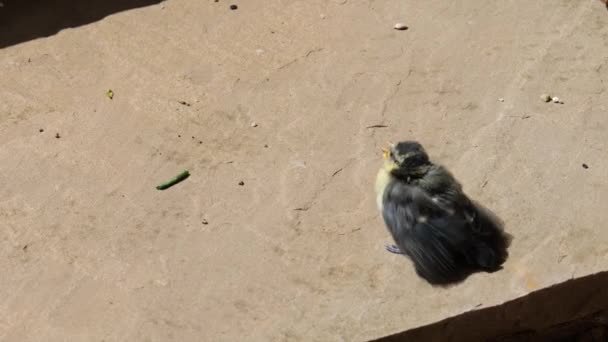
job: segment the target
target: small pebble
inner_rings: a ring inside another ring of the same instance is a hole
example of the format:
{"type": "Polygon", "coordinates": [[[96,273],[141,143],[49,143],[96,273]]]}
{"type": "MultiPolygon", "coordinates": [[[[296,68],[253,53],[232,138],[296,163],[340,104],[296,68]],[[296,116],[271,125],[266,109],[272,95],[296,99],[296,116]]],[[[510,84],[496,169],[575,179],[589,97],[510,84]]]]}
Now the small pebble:
{"type": "Polygon", "coordinates": [[[60,138],[61,138],[60,134],[58,133],[56,133],[55,138],[59,139],[60,138]]]}
{"type": "Polygon", "coordinates": [[[259,125],[255,122],[252,122],[251,125],[251,127],[256,127],[259,125]]]}
{"type": "Polygon", "coordinates": [[[40,130],[39,128],[39,132],[42,132],[40,133],[44,132],[44,129],[41,128],[40,130]]]}
{"type": "Polygon", "coordinates": [[[233,10],[239,9],[238,8],[238,6],[233,4],[234,5],[230,5],[230,9],[233,10]]]}
{"type": "Polygon", "coordinates": [[[554,103],[561,103],[560,99],[557,97],[553,97],[552,100],[554,103]]]}
{"type": "Polygon", "coordinates": [[[589,167],[587,164],[583,163],[582,166],[584,169],[588,169],[589,167]]]}
{"type": "Polygon", "coordinates": [[[394,29],[397,30],[407,30],[408,28],[408,26],[402,23],[397,23],[394,25],[394,29]]]}
{"type": "Polygon", "coordinates": [[[208,223],[209,222],[205,219],[203,219],[202,222],[203,225],[207,225],[208,223]]]}
{"type": "Polygon", "coordinates": [[[540,97],[541,100],[545,102],[550,102],[552,99],[550,95],[548,94],[542,94],[540,97]]]}
{"type": "Polygon", "coordinates": [[[498,99],[500,102],[504,102],[504,98],[500,98],[498,99]]]}
{"type": "Polygon", "coordinates": [[[239,181],[238,185],[241,186],[245,185],[244,184],[244,181],[239,181]]]}
{"type": "Polygon", "coordinates": [[[154,281],[155,285],[163,287],[166,287],[167,286],[169,282],[167,280],[163,279],[158,279],[154,281]]]}

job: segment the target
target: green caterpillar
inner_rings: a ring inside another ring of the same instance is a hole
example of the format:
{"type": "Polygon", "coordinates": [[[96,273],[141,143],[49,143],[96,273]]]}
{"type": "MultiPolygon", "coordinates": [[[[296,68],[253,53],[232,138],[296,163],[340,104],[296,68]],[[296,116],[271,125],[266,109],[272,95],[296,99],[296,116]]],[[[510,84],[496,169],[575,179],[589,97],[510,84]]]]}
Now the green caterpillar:
{"type": "Polygon", "coordinates": [[[188,170],[184,170],[183,172],[168,181],[157,186],[156,189],[160,190],[164,190],[167,189],[172,186],[181,182],[186,179],[190,176],[190,174],[188,170]]]}

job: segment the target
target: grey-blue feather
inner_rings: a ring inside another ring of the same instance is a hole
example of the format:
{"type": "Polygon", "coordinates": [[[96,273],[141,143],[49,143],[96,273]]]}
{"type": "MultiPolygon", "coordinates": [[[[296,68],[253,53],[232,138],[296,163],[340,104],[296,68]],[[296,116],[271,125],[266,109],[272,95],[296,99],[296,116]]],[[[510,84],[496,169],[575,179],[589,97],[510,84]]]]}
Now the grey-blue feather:
{"type": "Polygon", "coordinates": [[[423,180],[406,182],[395,178],[388,183],[384,191],[382,213],[385,222],[397,246],[413,261],[417,273],[432,284],[445,284],[461,280],[473,271],[479,270],[494,271],[506,260],[506,241],[498,222],[487,212],[482,210],[461,192],[459,184],[451,181],[446,173],[447,178],[438,176],[436,180],[428,180],[426,185],[423,180]]]}

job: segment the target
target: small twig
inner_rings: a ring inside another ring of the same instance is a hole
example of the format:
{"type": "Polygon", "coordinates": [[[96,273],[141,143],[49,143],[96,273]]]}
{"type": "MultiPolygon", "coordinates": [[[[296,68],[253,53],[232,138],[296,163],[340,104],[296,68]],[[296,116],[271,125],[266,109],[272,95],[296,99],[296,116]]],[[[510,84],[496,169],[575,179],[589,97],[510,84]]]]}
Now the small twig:
{"type": "Polygon", "coordinates": [[[508,117],[516,118],[523,119],[521,120],[527,119],[531,117],[531,115],[524,114],[520,116],[518,115],[509,115],[508,117]]]}
{"type": "Polygon", "coordinates": [[[389,126],[381,124],[377,124],[375,125],[368,126],[365,128],[369,129],[376,128],[386,128],[389,126]]]}
{"type": "Polygon", "coordinates": [[[307,211],[311,208],[307,207],[299,207],[292,210],[296,211],[307,211]]]}
{"type": "Polygon", "coordinates": [[[348,234],[354,233],[361,230],[363,228],[361,227],[357,227],[359,228],[355,228],[347,232],[339,233],[338,235],[342,236],[348,234]]]}
{"type": "Polygon", "coordinates": [[[343,168],[341,168],[337,170],[332,174],[332,178],[333,177],[335,176],[343,170],[343,168]]]}

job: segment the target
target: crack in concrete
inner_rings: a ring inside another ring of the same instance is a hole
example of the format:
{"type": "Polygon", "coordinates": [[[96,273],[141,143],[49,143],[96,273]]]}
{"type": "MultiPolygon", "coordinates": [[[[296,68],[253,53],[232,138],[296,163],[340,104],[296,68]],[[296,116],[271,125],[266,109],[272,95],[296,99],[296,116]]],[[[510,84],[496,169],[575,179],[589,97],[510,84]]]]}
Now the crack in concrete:
{"type": "Polygon", "coordinates": [[[331,175],[328,180],[321,184],[318,190],[313,194],[312,199],[302,206],[294,209],[294,211],[303,212],[308,211],[314,207],[320,196],[333,181],[337,175],[351,164],[355,160],[351,159],[331,175]]]}
{"type": "Polygon", "coordinates": [[[602,77],[601,71],[605,64],[606,65],[608,62],[608,58],[606,58],[595,70],[599,78],[602,89],[597,92],[596,91],[596,95],[600,95],[604,93],[606,89],[603,78],[602,77]]]}
{"type": "Polygon", "coordinates": [[[291,61],[280,66],[277,70],[281,70],[286,68],[296,63],[301,59],[303,58],[304,59],[308,58],[311,54],[323,51],[325,49],[321,48],[318,48],[307,51],[307,52],[304,56],[295,58],[296,59],[291,60],[291,61]]]}
{"type": "MultiPolygon", "coordinates": [[[[404,79],[399,79],[397,83],[393,87],[393,91],[386,97],[382,103],[382,106],[380,110],[380,123],[375,125],[367,126],[366,129],[373,128],[378,128],[389,127],[385,122],[386,118],[386,112],[388,108],[389,103],[392,101],[399,91],[402,83],[405,80],[412,74],[413,70],[409,69],[408,73],[404,79]]],[[[375,137],[375,129],[372,132],[372,137],[375,137]]]]}

